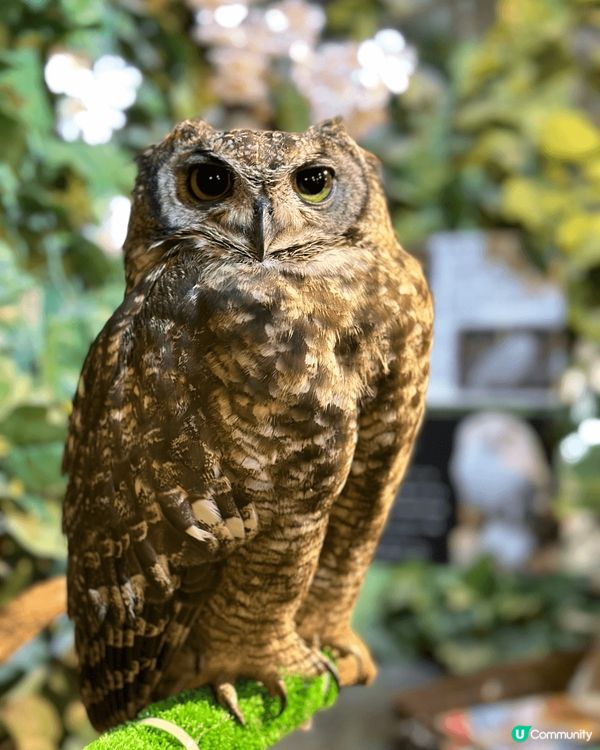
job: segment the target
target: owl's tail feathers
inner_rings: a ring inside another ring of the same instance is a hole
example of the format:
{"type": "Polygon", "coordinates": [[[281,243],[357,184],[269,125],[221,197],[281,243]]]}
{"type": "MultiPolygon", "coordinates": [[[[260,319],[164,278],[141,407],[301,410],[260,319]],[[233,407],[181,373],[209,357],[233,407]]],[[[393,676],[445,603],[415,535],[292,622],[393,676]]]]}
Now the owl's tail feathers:
{"type": "Polygon", "coordinates": [[[150,703],[153,692],[172,656],[179,648],[189,632],[193,612],[186,606],[174,600],[171,606],[149,604],[133,625],[122,628],[111,626],[103,629],[103,638],[91,642],[78,637],[80,668],[81,694],[91,722],[100,731],[135,717],[140,710],[150,703]]]}
{"type": "Polygon", "coordinates": [[[81,696],[93,725],[101,730],[132,718],[150,702],[153,692],[172,656],[187,638],[198,603],[182,601],[172,590],[167,596],[147,584],[147,580],[135,570],[132,551],[123,557],[102,559],[102,580],[109,584],[87,591],[102,599],[89,608],[95,610],[95,615],[85,617],[80,610],[76,618],[76,646],[79,659],[81,696]]]}
{"type": "Polygon", "coordinates": [[[47,626],[58,616],[66,611],[66,582],[64,576],[59,576],[33,585],[0,609],[0,663],[4,662],[14,653],[47,626]]]}

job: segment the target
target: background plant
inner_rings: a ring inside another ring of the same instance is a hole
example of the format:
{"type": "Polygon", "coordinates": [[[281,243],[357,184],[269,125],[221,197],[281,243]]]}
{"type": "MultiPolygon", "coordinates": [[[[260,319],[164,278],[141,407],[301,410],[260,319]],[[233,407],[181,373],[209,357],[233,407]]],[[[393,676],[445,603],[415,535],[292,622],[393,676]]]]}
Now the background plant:
{"type": "Polygon", "coordinates": [[[600,615],[597,593],[588,579],[558,572],[542,576],[524,575],[520,573],[499,572],[490,558],[482,558],[464,569],[417,561],[393,568],[376,563],[370,572],[371,580],[357,611],[357,621],[374,647],[379,660],[428,658],[450,673],[465,674],[510,660],[536,658],[556,650],[582,648],[595,636],[600,615]]]}

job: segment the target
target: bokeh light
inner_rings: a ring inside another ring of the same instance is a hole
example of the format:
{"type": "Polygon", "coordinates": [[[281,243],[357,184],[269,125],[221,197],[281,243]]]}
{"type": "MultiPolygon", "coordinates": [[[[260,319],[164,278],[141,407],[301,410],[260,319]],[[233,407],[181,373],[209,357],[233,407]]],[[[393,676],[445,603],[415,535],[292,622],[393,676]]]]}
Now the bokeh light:
{"type": "Polygon", "coordinates": [[[116,256],[121,254],[121,249],[125,240],[131,209],[131,201],[127,196],[117,195],[109,200],[105,211],[99,223],[87,225],[83,230],[86,237],[101,247],[108,256],[116,256]]]}
{"type": "Polygon", "coordinates": [[[264,113],[270,110],[270,87],[274,74],[273,62],[282,62],[286,84],[293,83],[306,100],[314,121],[338,115],[343,116],[350,131],[359,137],[384,120],[389,97],[405,93],[417,66],[416,53],[397,29],[382,28],[371,38],[360,41],[322,41],[321,36],[327,19],[323,7],[298,0],[285,0],[265,7],[251,7],[241,2],[197,9],[194,36],[200,44],[209,48],[209,58],[214,67],[213,88],[224,103],[253,107],[264,113]]]}
{"type": "Polygon", "coordinates": [[[92,63],[84,57],[70,52],[54,52],[48,59],[44,72],[47,85],[52,92],[61,96],[57,106],[57,128],[61,136],[69,142],[80,138],[92,145],[107,143],[115,132],[126,124],[125,111],[135,102],[142,77],[140,71],[117,55],[104,55],[92,63]]]}

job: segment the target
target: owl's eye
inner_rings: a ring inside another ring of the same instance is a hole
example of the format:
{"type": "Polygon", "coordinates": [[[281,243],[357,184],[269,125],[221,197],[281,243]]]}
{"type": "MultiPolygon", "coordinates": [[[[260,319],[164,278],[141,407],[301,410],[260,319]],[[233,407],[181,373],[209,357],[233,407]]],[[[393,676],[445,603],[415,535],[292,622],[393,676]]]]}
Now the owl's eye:
{"type": "Polygon", "coordinates": [[[296,173],[294,181],[294,186],[297,193],[304,201],[315,204],[323,202],[331,193],[333,186],[334,171],[331,168],[323,166],[313,166],[301,169],[296,173]]]}
{"type": "Polygon", "coordinates": [[[232,184],[232,178],[231,171],[226,167],[220,164],[212,163],[205,163],[193,167],[189,175],[189,185],[191,193],[198,199],[202,201],[213,201],[223,197],[229,192],[232,184]]]}

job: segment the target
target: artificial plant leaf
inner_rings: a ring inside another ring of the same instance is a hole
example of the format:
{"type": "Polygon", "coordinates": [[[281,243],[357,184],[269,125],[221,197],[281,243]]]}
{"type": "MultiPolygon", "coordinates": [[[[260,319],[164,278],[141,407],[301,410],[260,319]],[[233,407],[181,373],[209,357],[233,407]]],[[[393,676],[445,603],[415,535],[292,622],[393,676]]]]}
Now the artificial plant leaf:
{"type": "MultiPolygon", "coordinates": [[[[0,52],[0,93],[5,94],[0,99],[0,108],[9,116],[20,121],[30,135],[40,135],[45,136],[53,129],[54,123],[53,113],[50,107],[42,77],[42,65],[39,51],[32,47],[18,48],[0,52]]],[[[9,148],[9,144],[0,144],[1,149],[9,148]]]]}
{"type": "MultiPolygon", "coordinates": [[[[33,280],[29,274],[24,271],[18,266],[17,261],[13,252],[9,245],[0,239],[0,311],[4,305],[16,302],[23,293],[34,285],[33,280]]],[[[2,322],[2,316],[0,316],[0,325],[2,322]]]]}
{"type": "Polygon", "coordinates": [[[66,143],[61,141],[55,141],[49,149],[47,155],[47,163],[55,167],[68,166],[84,181],[93,199],[98,200],[116,195],[131,192],[135,176],[135,168],[131,156],[113,144],[92,145],[81,142],[66,143]]]}
{"type": "Polygon", "coordinates": [[[581,211],[568,216],[557,229],[557,240],[560,247],[571,256],[574,267],[583,268],[600,263],[600,214],[594,214],[581,211]]]}
{"type": "Polygon", "coordinates": [[[61,530],[61,508],[59,503],[48,501],[39,500],[35,511],[31,508],[25,513],[12,503],[4,503],[5,525],[8,532],[22,547],[35,556],[63,560],[66,556],[66,542],[61,530]]]}
{"type": "Polygon", "coordinates": [[[60,468],[62,459],[63,447],[63,442],[53,442],[14,447],[4,461],[4,465],[6,470],[26,485],[29,491],[39,494],[58,496],[64,489],[64,479],[61,475],[60,468]]]}
{"type": "MultiPolygon", "coordinates": [[[[12,359],[0,355],[0,420],[8,416],[16,407],[24,402],[31,390],[32,385],[31,378],[20,370],[12,359]]],[[[4,433],[12,440],[6,431],[3,424],[1,428],[4,433]]]]}
{"type": "Polygon", "coordinates": [[[538,230],[544,221],[544,217],[539,208],[542,197],[542,191],[538,183],[533,179],[518,176],[507,179],[503,184],[501,196],[501,208],[504,215],[513,221],[517,221],[533,231],[538,230]]]}
{"type": "Polygon", "coordinates": [[[56,441],[63,442],[66,436],[66,420],[61,421],[56,418],[54,411],[45,404],[27,403],[16,407],[3,419],[1,429],[6,438],[15,445],[40,444],[56,441]]]}
{"type": "Polygon", "coordinates": [[[543,153],[553,158],[568,161],[583,161],[600,151],[600,131],[583,111],[572,109],[561,109],[547,115],[540,129],[540,147],[543,153]]]}

